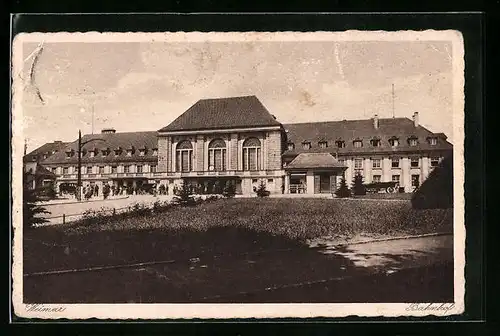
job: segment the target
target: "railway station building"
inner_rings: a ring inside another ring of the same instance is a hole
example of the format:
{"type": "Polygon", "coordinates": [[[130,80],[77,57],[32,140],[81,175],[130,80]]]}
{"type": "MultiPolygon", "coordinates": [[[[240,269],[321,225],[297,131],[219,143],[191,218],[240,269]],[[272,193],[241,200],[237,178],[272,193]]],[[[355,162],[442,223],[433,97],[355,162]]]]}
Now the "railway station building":
{"type": "MultiPolygon", "coordinates": [[[[87,143],[83,148],[81,162],[83,186],[90,185],[100,188],[105,184],[121,190],[139,190],[147,192],[162,185],[172,190],[184,183],[191,183],[199,192],[212,193],[229,183],[235,184],[237,193],[249,196],[262,181],[271,193],[302,193],[307,194],[334,193],[343,177],[350,186],[355,173],[361,173],[366,183],[395,181],[405,192],[410,192],[423,182],[444,157],[452,155],[452,147],[443,133],[433,133],[419,123],[419,116],[416,111],[411,118],[379,118],[376,114],[372,119],[284,124],[279,122],[255,96],[201,99],[169,124],[158,130],[147,132],[133,132],[121,133],[111,129],[104,130],[99,134],[84,135],[82,139],[87,143]]],[[[45,168],[56,175],[56,186],[60,189],[77,184],[78,141],[74,141],[41,161],[45,168]]]]}

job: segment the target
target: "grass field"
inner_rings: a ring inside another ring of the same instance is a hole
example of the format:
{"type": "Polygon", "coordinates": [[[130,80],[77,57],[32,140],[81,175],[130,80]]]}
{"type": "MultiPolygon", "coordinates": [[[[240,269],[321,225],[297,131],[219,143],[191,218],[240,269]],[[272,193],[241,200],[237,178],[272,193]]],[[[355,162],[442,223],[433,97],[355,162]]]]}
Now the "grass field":
{"type": "Polygon", "coordinates": [[[388,199],[393,200],[391,199],[398,200],[409,200],[411,199],[413,194],[411,193],[367,193],[366,195],[354,196],[354,198],[371,199],[388,199]]]}
{"type": "Polygon", "coordinates": [[[164,212],[132,217],[103,218],[91,224],[84,221],[65,226],[40,227],[26,232],[24,244],[24,264],[26,272],[75,267],[195,256],[199,254],[220,254],[243,253],[270,249],[303,247],[306,239],[328,236],[351,237],[361,234],[372,236],[392,236],[452,231],[451,210],[413,210],[408,202],[382,202],[334,199],[256,199],[224,199],[191,207],[175,207],[164,212]]]}

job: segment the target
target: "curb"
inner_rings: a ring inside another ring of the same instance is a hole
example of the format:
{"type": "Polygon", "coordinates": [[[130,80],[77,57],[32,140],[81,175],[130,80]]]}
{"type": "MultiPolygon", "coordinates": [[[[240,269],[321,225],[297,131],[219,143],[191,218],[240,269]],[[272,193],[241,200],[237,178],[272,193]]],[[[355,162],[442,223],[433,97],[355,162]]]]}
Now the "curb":
{"type": "Polygon", "coordinates": [[[126,199],[130,197],[131,196],[124,196],[126,197],[114,198],[109,198],[105,200],[103,199],[96,200],[82,201],[73,201],[57,203],[49,203],[41,202],[40,205],[47,206],[59,205],[72,204],[83,204],[95,202],[104,201],[108,201],[126,199]]]}
{"type": "Polygon", "coordinates": [[[375,239],[366,240],[357,242],[349,243],[344,243],[333,245],[332,246],[332,247],[336,247],[354,245],[358,245],[370,243],[389,241],[396,240],[415,239],[428,237],[439,236],[449,235],[453,235],[453,232],[441,232],[437,233],[433,233],[416,235],[403,236],[395,237],[391,237],[375,239]]]}

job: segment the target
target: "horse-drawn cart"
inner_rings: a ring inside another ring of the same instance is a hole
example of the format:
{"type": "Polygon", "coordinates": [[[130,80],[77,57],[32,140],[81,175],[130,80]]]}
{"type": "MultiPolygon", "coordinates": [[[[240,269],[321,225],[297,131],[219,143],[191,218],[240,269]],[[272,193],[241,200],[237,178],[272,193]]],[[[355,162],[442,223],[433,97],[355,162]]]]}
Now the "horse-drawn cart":
{"type": "Polygon", "coordinates": [[[392,182],[378,182],[370,183],[365,185],[366,191],[370,193],[377,193],[381,191],[384,191],[388,193],[394,193],[398,192],[398,183],[396,182],[390,181],[392,182]]]}

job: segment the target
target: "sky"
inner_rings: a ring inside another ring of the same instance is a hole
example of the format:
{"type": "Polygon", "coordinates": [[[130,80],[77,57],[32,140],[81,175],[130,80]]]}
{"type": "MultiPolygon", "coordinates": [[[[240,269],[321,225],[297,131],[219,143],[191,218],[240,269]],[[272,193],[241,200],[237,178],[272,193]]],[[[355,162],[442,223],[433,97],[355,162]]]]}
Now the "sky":
{"type": "Polygon", "coordinates": [[[452,42],[439,41],[338,41],[184,42],[163,42],[121,42],[91,43],[85,42],[45,43],[37,58],[31,78],[30,71],[34,57],[29,57],[37,47],[36,43],[23,43],[24,66],[20,77],[24,85],[22,104],[24,117],[23,124],[29,152],[47,142],[76,140],[80,128],[84,134],[92,132],[92,108],[94,112],[94,133],[98,133],[104,128],[115,128],[117,132],[154,131],[167,125],[200,99],[237,96],[256,95],[272,114],[282,123],[288,123],[372,118],[376,113],[381,118],[392,118],[394,112],[396,117],[411,117],[415,111],[419,112],[420,123],[434,132],[443,132],[452,139],[452,42]],[[391,92],[394,83],[394,100],[391,92]]]}

